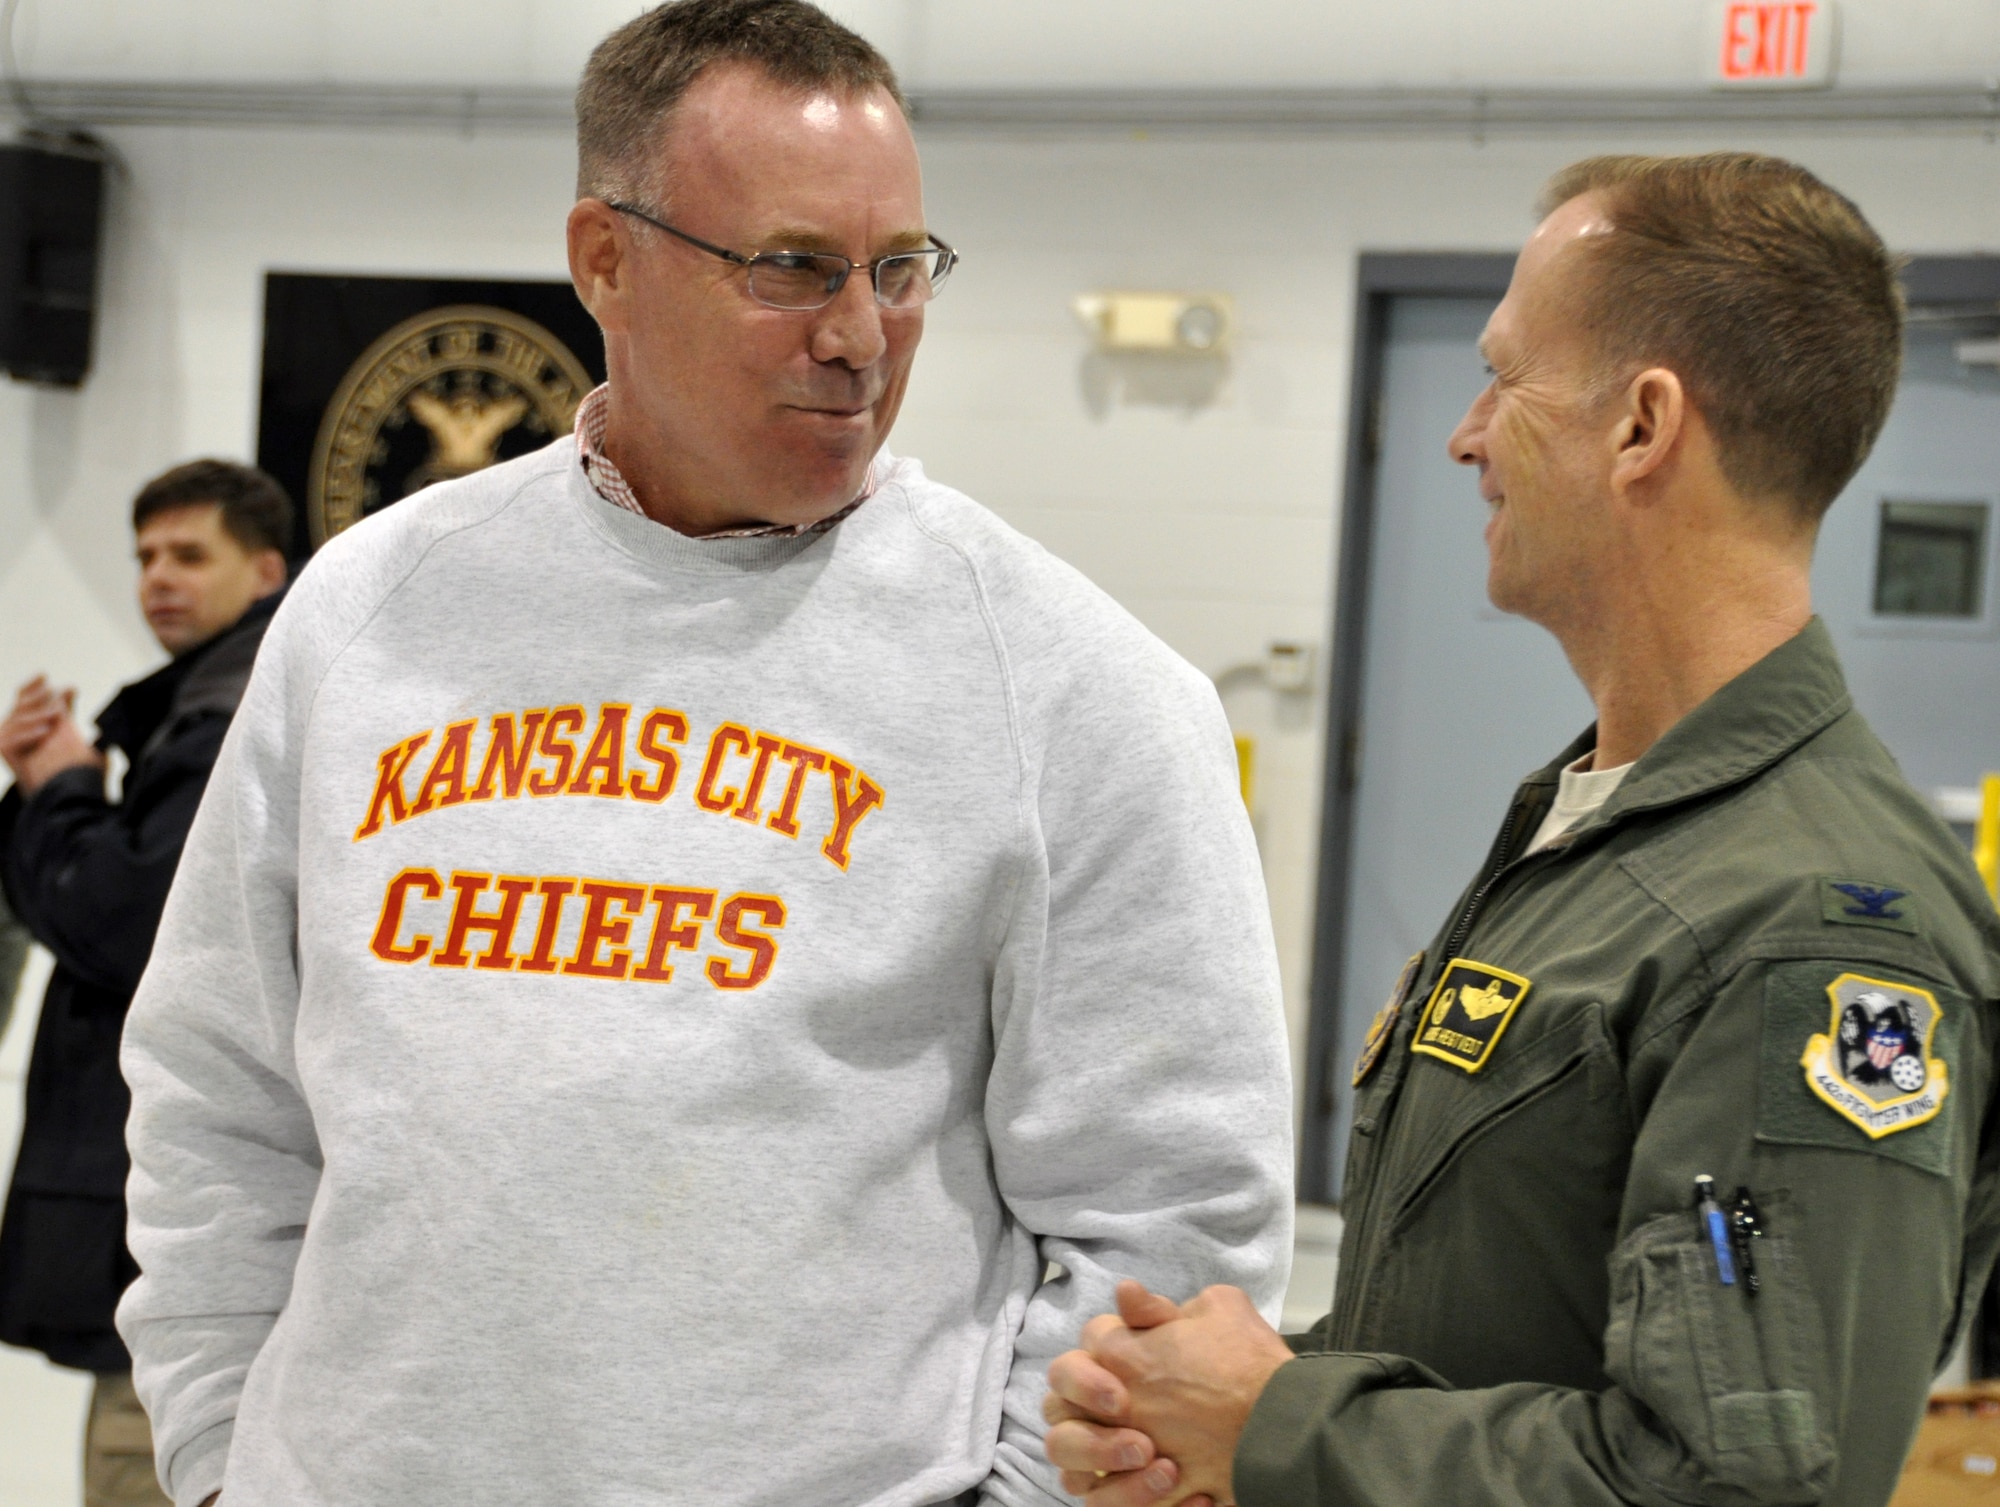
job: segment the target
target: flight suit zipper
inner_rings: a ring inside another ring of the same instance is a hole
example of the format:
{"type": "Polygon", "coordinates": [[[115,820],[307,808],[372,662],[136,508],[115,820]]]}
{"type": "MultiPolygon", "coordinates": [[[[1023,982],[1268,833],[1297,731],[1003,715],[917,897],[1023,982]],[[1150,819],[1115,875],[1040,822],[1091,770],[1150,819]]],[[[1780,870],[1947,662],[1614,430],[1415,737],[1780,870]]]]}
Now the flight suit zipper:
{"type": "MultiPolygon", "coordinates": [[[[1518,794],[1483,865],[1480,876],[1441,947],[1427,965],[1425,985],[1431,985],[1462,946],[1495,883],[1510,864],[1527,800],[1518,794]]],[[[1363,1258],[1364,1268],[1373,1264],[1371,1248],[1382,1180],[1378,1163],[1386,1147],[1371,1135],[1371,1166],[1354,1249],[1363,1258]]],[[[1334,1335],[1351,1336],[1356,1293],[1367,1283],[1337,1279],[1336,1321],[1332,1327],[1334,1335]]],[[[1373,1117],[1377,1131],[1386,1127],[1402,1090],[1407,1064],[1394,1064],[1397,1077],[1386,1093],[1386,1101],[1373,1117]]],[[[1403,1040],[1390,1046],[1390,1052],[1407,1056],[1407,1033],[1414,1028],[1415,1016],[1398,1031],[1403,1040]]],[[[1413,989],[1412,1001],[1426,997],[1413,989]]]]}
{"type": "Polygon", "coordinates": [[[1466,903],[1439,953],[1439,963],[1448,965],[1469,936],[1472,926],[1492,889],[1512,860],[1512,848],[1527,803],[1517,801],[1497,839],[1485,873],[1466,903]]]}

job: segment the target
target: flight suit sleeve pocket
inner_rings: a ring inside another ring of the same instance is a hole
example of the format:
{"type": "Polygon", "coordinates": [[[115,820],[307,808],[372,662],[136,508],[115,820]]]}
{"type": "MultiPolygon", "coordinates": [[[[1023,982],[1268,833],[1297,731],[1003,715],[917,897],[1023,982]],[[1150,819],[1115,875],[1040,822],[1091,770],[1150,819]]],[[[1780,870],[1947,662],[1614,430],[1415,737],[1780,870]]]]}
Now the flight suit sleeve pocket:
{"type": "Polygon", "coordinates": [[[1607,1367],[1620,1392],[1607,1399],[1606,1435],[1633,1470],[1675,1501],[1733,1500],[1738,1492],[1769,1503],[1815,1502],[1831,1482],[1836,1448],[1815,1401],[1814,1325],[1786,1237],[1773,1234],[1756,1242],[1762,1289],[1753,1298],[1742,1284],[1722,1285],[1711,1249],[1692,1211],[1658,1217],[1636,1231],[1613,1257],[1611,1317],[1606,1336],[1607,1367]]]}

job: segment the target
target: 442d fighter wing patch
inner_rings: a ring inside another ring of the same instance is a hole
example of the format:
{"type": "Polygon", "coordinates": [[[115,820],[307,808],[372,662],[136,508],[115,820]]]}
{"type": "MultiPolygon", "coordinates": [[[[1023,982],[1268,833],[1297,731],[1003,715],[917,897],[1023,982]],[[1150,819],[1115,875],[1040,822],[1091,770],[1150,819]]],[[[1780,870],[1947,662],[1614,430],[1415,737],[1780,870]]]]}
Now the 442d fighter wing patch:
{"type": "Polygon", "coordinates": [[[1811,1036],[1801,1061],[1811,1092],[1873,1140],[1928,1122],[1940,1113],[1949,1091],[1946,1062],[1931,1055],[1931,1041],[1943,1012],[1930,990],[1844,972],[1825,988],[1832,1005],[1828,1033],[1811,1036]]]}
{"type": "Polygon", "coordinates": [[[1529,979],[1467,958],[1452,959],[1440,976],[1417,1030],[1411,1050],[1452,1064],[1471,1074],[1484,1067],[1505,1029],[1532,986],[1529,979]]]}

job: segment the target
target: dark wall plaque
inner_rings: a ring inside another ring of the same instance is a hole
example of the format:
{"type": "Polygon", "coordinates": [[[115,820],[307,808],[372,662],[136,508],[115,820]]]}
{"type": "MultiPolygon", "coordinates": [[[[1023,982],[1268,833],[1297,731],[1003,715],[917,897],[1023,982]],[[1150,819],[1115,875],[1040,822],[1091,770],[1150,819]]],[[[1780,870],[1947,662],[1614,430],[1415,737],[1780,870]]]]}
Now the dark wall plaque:
{"type": "Polygon", "coordinates": [[[532,451],[568,430],[577,402],[604,374],[601,334],[567,282],[394,278],[273,273],[267,275],[257,463],[281,481],[301,510],[300,556],[353,522],[429,484],[532,451]]]}

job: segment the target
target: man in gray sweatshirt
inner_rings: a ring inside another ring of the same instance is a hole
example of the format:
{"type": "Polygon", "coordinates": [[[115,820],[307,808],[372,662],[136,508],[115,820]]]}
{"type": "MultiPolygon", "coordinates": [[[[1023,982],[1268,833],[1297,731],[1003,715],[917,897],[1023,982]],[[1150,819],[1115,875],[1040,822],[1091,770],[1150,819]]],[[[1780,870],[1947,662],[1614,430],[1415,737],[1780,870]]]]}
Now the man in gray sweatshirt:
{"type": "Polygon", "coordinates": [[[1226,727],[1210,685],[1074,571],[885,448],[932,297],[956,259],[926,225],[915,146],[887,63],[801,0],[681,0],[625,26],[595,52],[579,94],[580,193],[568,234],[576,286],[604,330],[609,381],[579,411],[574,438],[395,505],[338,536],[309,564],[275,621],[194,829],[126,1039],[133,1250],[144,1272],[120,1311],[169,1491],[180,1507],[398,1507],[544,1503],[912,1507],[979,1498],[1024,1507],[1063,1500],[1039,1444],[1045,1367],[1127,1275],[1181,1295],[1224,1281],[1275,1311],[1290,1255],[1290,1088],[1269,920],[1226,727]]]}

